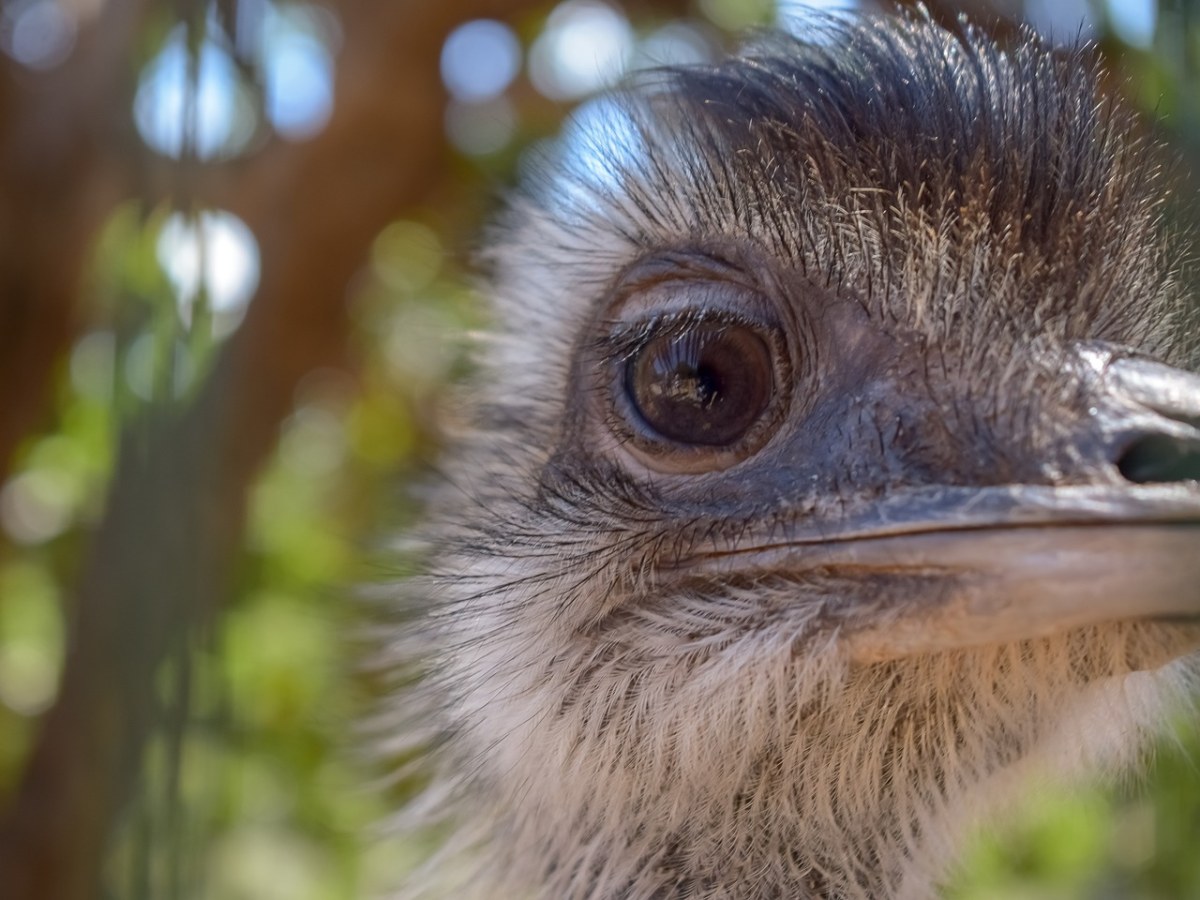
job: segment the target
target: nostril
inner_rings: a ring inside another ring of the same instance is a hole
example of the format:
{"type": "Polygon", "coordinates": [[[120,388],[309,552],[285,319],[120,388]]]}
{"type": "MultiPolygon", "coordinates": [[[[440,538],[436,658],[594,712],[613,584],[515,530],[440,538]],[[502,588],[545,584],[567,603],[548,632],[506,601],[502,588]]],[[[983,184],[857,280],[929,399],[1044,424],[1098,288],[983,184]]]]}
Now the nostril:
{"type": "Polygon", "coordinates": [[[1127,447],[1117,461],[1117,466],[1122,475],[1131,482],[1139,484],[1167,483],[1190,480],[1200,480],[1200,440],[1161,434],[1151,434],[1140,437],[1127,447]]]}

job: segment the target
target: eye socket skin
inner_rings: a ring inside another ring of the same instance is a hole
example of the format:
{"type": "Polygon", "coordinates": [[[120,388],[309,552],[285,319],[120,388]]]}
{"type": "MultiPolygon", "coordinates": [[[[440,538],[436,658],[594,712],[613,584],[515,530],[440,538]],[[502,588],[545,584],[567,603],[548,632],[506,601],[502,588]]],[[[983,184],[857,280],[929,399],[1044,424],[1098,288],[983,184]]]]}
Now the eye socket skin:
{"type": "Polygon", "coordinates": [[[770,347],[753,328],[740,324],[727,324],[719,321],[699,322],[679,329],[663,328],[651,335],[627,363],[623,387],[634,410],[648,430],[666,441],[686,446],[722,448],[733,445],[760,419],[770,403],[775,389],[775,369],[770,347]]]}
{"type": "Polygon", "coordinates": [[[677,248],[660,248],[632,262],[609,287],[580,336],[572,361],[563,436],[553,453],[557,457],[592,457],[599,466],[615,466],[638,478],[668,477],[660,486],[687,484],[672,478],[726,470],[761,452],[791,415],[796,378],[807,384],[815,377],[817,360],[813,326],[805,306],[794,301],[791,275],[752,245],[722,240],[677,248]]]}

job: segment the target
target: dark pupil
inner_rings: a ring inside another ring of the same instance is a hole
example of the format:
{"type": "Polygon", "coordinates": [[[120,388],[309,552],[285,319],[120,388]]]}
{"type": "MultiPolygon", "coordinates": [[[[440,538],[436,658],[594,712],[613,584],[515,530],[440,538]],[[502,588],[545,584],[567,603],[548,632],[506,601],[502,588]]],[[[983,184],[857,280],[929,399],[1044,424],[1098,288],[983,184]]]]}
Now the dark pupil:
{"type": "Polygon", "coordinates": [[[651,339],[630,361],[626,376],[628,394],[645,424],[667,440],[688,444],[718,446],[734,443],[763,413],[769,402],[774,379],[770,352],[758,334],[746,327],[714,324],[694,326],[681,333],[665,334],[651,339]]]}

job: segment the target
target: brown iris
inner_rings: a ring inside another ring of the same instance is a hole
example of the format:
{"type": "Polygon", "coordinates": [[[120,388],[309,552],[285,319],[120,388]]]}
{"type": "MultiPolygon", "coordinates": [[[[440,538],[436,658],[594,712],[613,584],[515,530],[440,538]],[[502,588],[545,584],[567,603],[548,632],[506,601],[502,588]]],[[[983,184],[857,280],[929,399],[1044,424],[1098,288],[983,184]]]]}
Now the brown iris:
{"type": "Polygon", "coordinates": [[[646,426],[660,438],[680,444],[719,447],[731,445],[741,438],[767,410],[775,384],[771,350],[755,330],[739,324],[698,323],[679,331],[668,331],[650,338],[627,363],[625,388],[632,404],[646,426]]]}

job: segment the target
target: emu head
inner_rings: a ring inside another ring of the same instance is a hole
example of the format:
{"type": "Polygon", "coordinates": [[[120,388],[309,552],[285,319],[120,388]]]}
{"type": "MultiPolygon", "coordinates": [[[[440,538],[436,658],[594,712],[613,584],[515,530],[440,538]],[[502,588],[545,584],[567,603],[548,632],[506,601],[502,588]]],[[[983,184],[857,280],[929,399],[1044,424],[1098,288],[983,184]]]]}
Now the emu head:
{"type": "Polygon", "coordinates": [[[496,331],[483,347],[466,428],[452,451],[427,531],[434,559],[419,591],[432,605],[422,636],[434,650],[425,690],[441,740],[436,805],[458,818],[455,896],[570,898],[926,897],[951,860],[957,836],[1021,776],[1127,766],[1170,694],[1183,692],[1200,645],[1200,377],[1188,373],[1186,306],[1163,224],[1163,177],[1127,113],[1097,91],[1095,69],[1081,53],[1054,54],[1031,38],[1006,52],[967,27],[953,32],[917,18],[828,22],[816,43],[767,38],[720,66],[657,73],[623,93],[608,124],[575,137],[573,155],[547,162],[498,230],[492,257],[496,331]]]}

